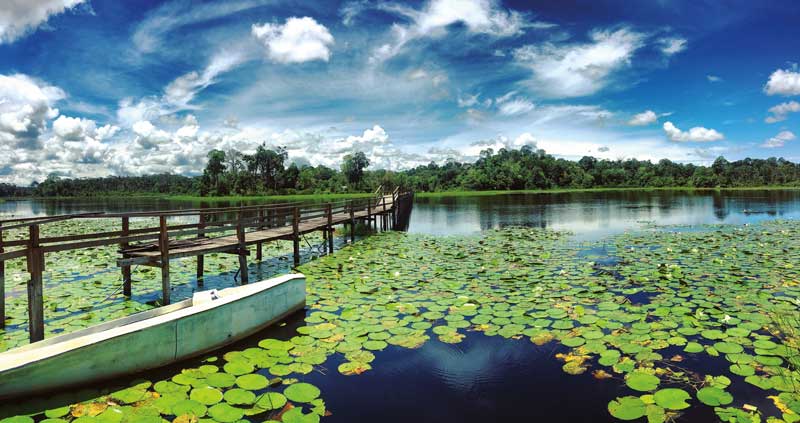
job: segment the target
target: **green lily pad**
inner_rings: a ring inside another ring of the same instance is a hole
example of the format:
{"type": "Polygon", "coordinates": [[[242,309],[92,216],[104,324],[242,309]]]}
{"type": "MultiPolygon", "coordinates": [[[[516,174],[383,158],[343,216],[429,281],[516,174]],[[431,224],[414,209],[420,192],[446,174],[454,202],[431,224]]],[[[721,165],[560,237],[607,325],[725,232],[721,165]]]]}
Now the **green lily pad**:
{"type": "Polygon", "coordinates": [[[202,417],[206,415],[207,409],[206,405],[194,400],[186,399],[188,400],[183,400],[176,403],[172,406],[172,414],[179,416],[187,414],[189,415],[193,415],[197,417],[202,417]]]}
{"type": "Polygon", "coordinates": [[[287,398],[283,394],[275,392],[269,392],[260,396],[256,401],[256,405],[261,408],[267,410],[278,410],[282,408],[287,402],[287,398]]]}
{"type": "Polygon", "coordinates": [[[190,399],[198,402],[205,405],[212,405],[218,403],[223,399],[223,395],[221,391],[212,387],[200,387],[192,390],[190,394],[190,399]]]}
{"type": "Polygon", "coordinates": [[[320,390],[315,386],[311,384],[302,382],[289,385],[284,391],[284,395],[291,401],[303,403],[308,403],[317,398],[320,394],[320,390]]]}
{"type": "Polygon", "coordinates": [[[240,376],[236,379],[236,385],[243,389],[249,390],[253,391],[263,389],[267,387],[269,383],[268,379],[264,376],[256,373],[257,374],[248,374],[240,376]]]}
{"type": "Polygon", "coordinates": [[[657,405],[669,410],[682,410],[687,408],[691,405],[687,402],[691,397],[685,390],[674,388],[668,388],[657,391],[654,395],[654,399],[657,405]]]}
{"type": "Polygon", "coordinates": [[[256,400],[256,396],[252,391],[236,388],[228,390],[224,394],[224,398],[226,402],[232,405],[240,405],[251,404],[256,400]]]}
{"type": "Polygon", "coordinates": [[[612,416],[621,420],[635,420],[645,416],[646,412],[646,405],[639,397],[627,396],[619,398],[609,402],[607,409],[612,416]]]}
{"type": "Polygon", "coordinates": [[[716,407],[717,406],[730,404],[733,400],[733,396],[729,393],[721,389],[714,387],[704,387],[697,392],[697,398],[703,403],[707,405],[716,407]]]}
{"type": "Polygon", "coordinates": [[[633,372],[628,374],[625,381],[630,388],[635,390],[645,392],[655,390],[660,383],[660,379],[653,375],[641,372],[633,372]]]}
{"type": "Polygon", "coordinates": [[[225,403],[218,403],[208,409],[208,415],[216,421],[222,423],[233,423],[243,418],[245,412],[241,409],[237,408],[225,403]]]}

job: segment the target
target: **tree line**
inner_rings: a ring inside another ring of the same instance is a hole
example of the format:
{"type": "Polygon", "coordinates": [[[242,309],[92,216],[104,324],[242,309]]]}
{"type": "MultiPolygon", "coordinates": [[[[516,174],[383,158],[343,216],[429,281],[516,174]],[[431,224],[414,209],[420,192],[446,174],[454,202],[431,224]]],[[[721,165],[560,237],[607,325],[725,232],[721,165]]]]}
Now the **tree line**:
{"type": "Polygon", "coordinates": [[[402,186],[420,192],[463,190],[507,190],[573,188],[680,187],[697,187],[800,186],[800,165],[781,158],[729,160],[719,156],[710,166],[679,163],[664,159],[655,163],[633,159],[609,160],[587,156],[575,161],[555,157],[542,150],[529,147],[482,151],[476,162],[466,163],[451,160],[441,164],[432,163],[402,171],[368,170],[370,162],[364,153],[358,152],[345,156],[339,169],[290,163],[285,148],[270,149],[262,144],[252,155],[233,150],[213,150],[208,153],[208,161],[201,176],[159,175],[69,179],[52,176],[27,188],[0,183],[0,196],[84,196],[141,193],[212,196],[369,192],[382,185],[386,187],[402,186]]]}

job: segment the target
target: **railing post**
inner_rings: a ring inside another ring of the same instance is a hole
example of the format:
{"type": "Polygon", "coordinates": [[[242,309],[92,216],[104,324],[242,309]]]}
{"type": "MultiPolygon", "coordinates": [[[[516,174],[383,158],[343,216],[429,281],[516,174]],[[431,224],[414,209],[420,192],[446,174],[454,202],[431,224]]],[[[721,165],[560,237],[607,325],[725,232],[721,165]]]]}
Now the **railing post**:
{"type": "Polygon", "coordinates": [[[372,215],[371,200],[368,199],[367,202],[367,215],[366,224],[367,228],[369,228],[371,224],[372,215]]]}
{"type": "Polygon", "coordinates": [[[238,245],[238,255],[239,259],[241,283],[244,284],[249,284],[249,279],[248,268],[246,255],[247,251],[245,232],[242,220],[242,213],[240,210],[237,217],[237,227],[236,229],[238,245]]]}
{"type": "Polygon", "coordinates": [[[159,241],[160,261],[162,284],[162,305],[166,305],[170,304],[170,276],[169,253],[169,238],[167,228],[167,220],[166,216],[162,215],[159,218],[159,241]]]}
{"type": "MultiPolygon", "coordinates": [[[[0,329],[5,328],[5,317],[6,319],[5,310],[5,262],[0,259],[0,329]]],[[[4,234],[2,228],[2,223],[0,223],[0,254],[4,253],[3,238],[4,234]]]]}
{"type": "MultiPolygon", "coordinates": [[[[132,294],[131,265],[127,265],[122,267],[123,285],[123,295],[129,298],[132,294]]],[[[126,217],[122,217],[122,237],[127,238],[130,234],[129,217],[125,216],[126,217]]],[[[124,252],[129,246],[129,242],[125,239],[120,245],[120,247],[123,252],[123,258],[127,258],[124,252]]]]}
{"type": "Polygon", "coordinates": [[[332,206],[329,202],[326,206],[327,220],[327,227],[326,231],[328,232],[328,237],[327,239],[328,243],[328,247],[329,253],[334,253],[334,244],[333,240],[334,236],[333,223],[332,206]]]}
{"type": "MultiPolygon", "coordinates": [[[[264,209],[260,208],[258,211],[258,216],[259,226],[256,228],[261,231],[264,227],[264,209]]],[[[263,244],[260,240],[257,244],[256,251],[256,258],[258,262],[262,261],[263,254],[262,249],[263,244]]]]}
{"type": "Polygon", "coordinates": [[[350,214],[350,235],[351,243],[355,243],[355,231],[354,202],[352,199],[350,202],[349,212],[350,214]]]}
{"type": "Polygon", "coordinates": [[[39,226],[36,224],[29,226],[28,269],[30,276],[27,287],[28,301],[29,329],[30,342],[33,343],[44,339],[43,293],[43,281],[44,257],[39,245],[39,226]]]}
{"type": "Polygon", "coordinates": [[[397,212],[399,196],[399,185],[393,192],[392,196],[391,219],[391,230],[395,230],[397,223],[397,212]]]}
{"type": "Polygon", "coordinates": [[[387,223],[386,204],[386,196],[382,196],[382,206],[383,210],[382,217],[382,230],[386,231],[387,227],[387,223]]]}
{"type": "Polygon", "coordinates": [[[299,228],[299,217],[300,219],[299,207],[294,207],[293,210],[292,225],[293,235],[292,239],[293,243],[293,257],[294,267],[300,266],[300,252],[299,243],[300,239],[299,228]]]}
{"type": "MultiPolygon", "coordinates": [[[[198,287],[202,287],[204,283],[204,254],[197,255],[196,272],[196,278],[198,287]]],[[[204,230],[206,226],[206,215],[201,211],[199,215],[198,222],[198,238],[205,238],[205,234],[204,230]]]]}
{"type": "MultiPolygon", "coordinates": [[[[374,217],[372,225],[373,225],[374,231],[378,232],[378,224],[379,218],[377,213],[374,217]]],[[[374,207],[376,212],[377,212],[380,201],[376,196],[374,199],[375,203],[374,207]]],[[[370,199],[370,205],[371,203],[373,199],[370,199]]],[[[369,221],[368,224],[369,226],[369,221]]]]}

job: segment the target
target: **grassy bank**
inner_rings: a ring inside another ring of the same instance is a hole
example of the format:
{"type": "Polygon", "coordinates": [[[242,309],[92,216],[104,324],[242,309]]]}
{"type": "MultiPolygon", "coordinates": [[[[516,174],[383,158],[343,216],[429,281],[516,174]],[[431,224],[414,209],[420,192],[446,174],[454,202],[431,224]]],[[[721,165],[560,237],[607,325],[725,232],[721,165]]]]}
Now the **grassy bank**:
{"type": "Polygon", "coordinates": [[[566,193],[599,192],[634,191],[736,191],[769,190],[800,190],[800,186],[757,186],[755,187],[731,187],[709,188],[685,187],[623,187],[601,188],[565,188],[537,190],[496,190],[474,191],[452,191],[430,192],[419,192],[415,193],[415,197],[426,198],[451,197],[474,196],[486,196],[505,195],[512,194],[516,195],[529,194],[553,194],[566,193]]]}

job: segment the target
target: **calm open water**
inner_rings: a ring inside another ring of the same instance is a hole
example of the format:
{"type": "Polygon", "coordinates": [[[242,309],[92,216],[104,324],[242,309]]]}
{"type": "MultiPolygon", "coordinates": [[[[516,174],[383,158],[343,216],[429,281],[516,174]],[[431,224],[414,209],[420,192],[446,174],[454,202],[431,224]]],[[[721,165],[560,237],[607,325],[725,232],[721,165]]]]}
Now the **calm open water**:
{"type": "MultiPolygon", "coordinates": [[[[321,388],[327,407],[334,413],[323,422],[446,422],[483,423],[493,421],[581,422],[615,422],[606,411],[606,404],[622,392],[619,381],[596,381],[589,372],[578,376],[566,376],[554,355],[565,347],[537,346],[527,340],[510,340],[471,332],[460,344],[449,345],[432,339],[415,351],[394,347],[378,352],[372,370],[356,377],[342,376],[335,370],[343,358],[333,358],[324,364],[326,374],[315,372],[303,378],[321,388]]],[[[714,223],[753,223],[767,219],[800,219],[800,190],[714,192],[666,191],[625,191],[472,197],[418,198],[415,203],[408,230],[417,233],[443,234],[471,234],[487,229],[510,225],[520,225],[569,230],[584,239],[600,239],[619,232],[636,229],[648,224],[691,225],[714,223]]],[[[0,213],[21,215],[70,213],[103,210],[121,211],[192,207],[198,204],[150,199],[133,199],[124,201],[66,200],[8,201],[0,205],[0,213]]],[[[229,348],[240,349],[254,345],[266,336],[289,339],[303,322],[301,313],[289,319],[286,326],[267,330],[229,348]]],[[[698,407],[682,416],[680,421],[695,422],[717,421],[711,407],[698,407]]],[[[154,378],[190,365],[183,363],[145,376],[154,378]]],[[[701,364],[711,372],[718,366],[726,366],[724,359],[719,363],[709,360],[701,364]]],[[[731,392],[737,397],[747,392],[731,392]]]]}

